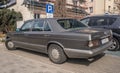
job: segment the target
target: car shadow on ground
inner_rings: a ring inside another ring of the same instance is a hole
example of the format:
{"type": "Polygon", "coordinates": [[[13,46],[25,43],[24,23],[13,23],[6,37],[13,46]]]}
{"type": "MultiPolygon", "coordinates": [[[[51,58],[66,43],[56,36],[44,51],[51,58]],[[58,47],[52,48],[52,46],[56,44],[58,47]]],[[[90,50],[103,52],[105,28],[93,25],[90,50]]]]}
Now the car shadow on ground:
{"type": "Polygon", "coordinates": [[[48,58],[48,55],[40,52],[29,50],[21,48],[17,48],[16,50],[17,50],[29,53],[35,55],[44,57],[48,58]]]}
{"type": "MultiPolygon", "coordinates": [[[[100,54],[96,56],[92,57],[94,58],[86,59],[74,58],[75,59],[71,58],[68,58],[68,61],[67,59],[66,63],[79,64],[83,65],[88,66],[92,63],[93,63],[101,58],[105,55],[105,53],[101,53],[103,54],[100,54]]],[[[41,56],[47,58],[49,58],[47,54],[42,53],[30,50],[22,49],[23,48],[18,48],[17,50],[29,53],[34,55],[41,56]]]]}
{"type": "Polygon", "coordinates": [[[101,53],[103,54],[100,54],[96,56],[92,57],[94,58],[84,59],[78,59],[80,58],[74,59],[68,59],[68,62],[71,63],[75,64],[79,64],[83,65],[88,66],[96,61],[100,59],[104,56],[105,56],[105,53],[101,53]]]}

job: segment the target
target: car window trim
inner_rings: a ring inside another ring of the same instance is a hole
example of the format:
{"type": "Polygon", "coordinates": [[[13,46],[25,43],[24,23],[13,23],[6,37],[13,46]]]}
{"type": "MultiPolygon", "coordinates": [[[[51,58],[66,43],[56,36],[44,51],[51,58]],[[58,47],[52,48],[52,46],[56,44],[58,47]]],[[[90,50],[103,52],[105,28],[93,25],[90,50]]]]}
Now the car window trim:
{"type": "Polygon", "coordinates": [[[88,24],[83,23],[84,24],[89,27],[88,25],[91,19],[91,17],[86,17],[88,18],[84,18],[80,20],[81,24],[82,22],[82,21],[86,20],[90,19],[89,20],[88,24]]]}
{"type": "Polygon", "coordinates": [[[47,22],[50,29],[50,32],[53,32],[52,26],[50,24],[48,20],[46,20],[46,24],[47,22]]]}

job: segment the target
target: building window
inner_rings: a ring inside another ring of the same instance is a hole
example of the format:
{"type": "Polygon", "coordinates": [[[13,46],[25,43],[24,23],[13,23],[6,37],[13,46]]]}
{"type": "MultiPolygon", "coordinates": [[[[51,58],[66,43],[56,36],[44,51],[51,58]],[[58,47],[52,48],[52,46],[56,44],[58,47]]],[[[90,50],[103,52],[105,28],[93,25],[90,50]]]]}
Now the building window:
{"type": "Polygon", "coordinates": [[[93,0],[90,1],[93,2],[93,0]]]}
{"type": "Polygon", "coordinates": [[[110,12],[111,6],[108,6],[108,12],[110,12]]]}
{"type": "Polygon", "coordinates": [[[34,15],[34,19],[39,19],[40,18],[40,14],[36,14],[36,12],[34,15]]]}
{"type": "Polygon", "coordinates": [[[93,13],[93,7],[89,7],[90,13],[93,13]]]}
{"type": "Polygon", "coordinates": [[[77,5],[78,0],[73,0],[73,3],[76,7],[77,5]]]}

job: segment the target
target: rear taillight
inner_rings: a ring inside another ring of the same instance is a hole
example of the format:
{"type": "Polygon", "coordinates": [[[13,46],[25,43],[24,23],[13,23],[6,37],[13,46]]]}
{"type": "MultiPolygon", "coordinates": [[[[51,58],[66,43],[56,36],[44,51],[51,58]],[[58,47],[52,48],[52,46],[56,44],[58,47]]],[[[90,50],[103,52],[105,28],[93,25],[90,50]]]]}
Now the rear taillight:
{"type": "Polygon", "coordinates": [[[88,44],[89,47],[95,47],[99,45],[100,45],[99,40],[91,40],[93,41],[89,41],[88,44]]]}

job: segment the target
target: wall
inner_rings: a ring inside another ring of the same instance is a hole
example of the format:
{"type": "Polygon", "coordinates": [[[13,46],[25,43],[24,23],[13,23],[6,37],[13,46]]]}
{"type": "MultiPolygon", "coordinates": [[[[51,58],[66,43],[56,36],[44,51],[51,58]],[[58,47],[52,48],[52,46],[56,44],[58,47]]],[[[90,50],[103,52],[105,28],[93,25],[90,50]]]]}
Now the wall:
{"type": "Polygon", "coordinates": [[[104,14],[105,12],[105,0],[94,0],[94,14],[98,15],[99,14],[104,14]]]}
{"type": "Polygon", "coordinates": [[[30,20],[28,19],[33,19],[34,17],[32,12],[32,8],[30,11],[27,7],[24,6],[26,5],[22,5],[24,0],[17,0],[17,1],[16,5],[13,6],[8,9],[13,9],[18,12],[21,12],[23,16],[23,21],[30,20]]]}

